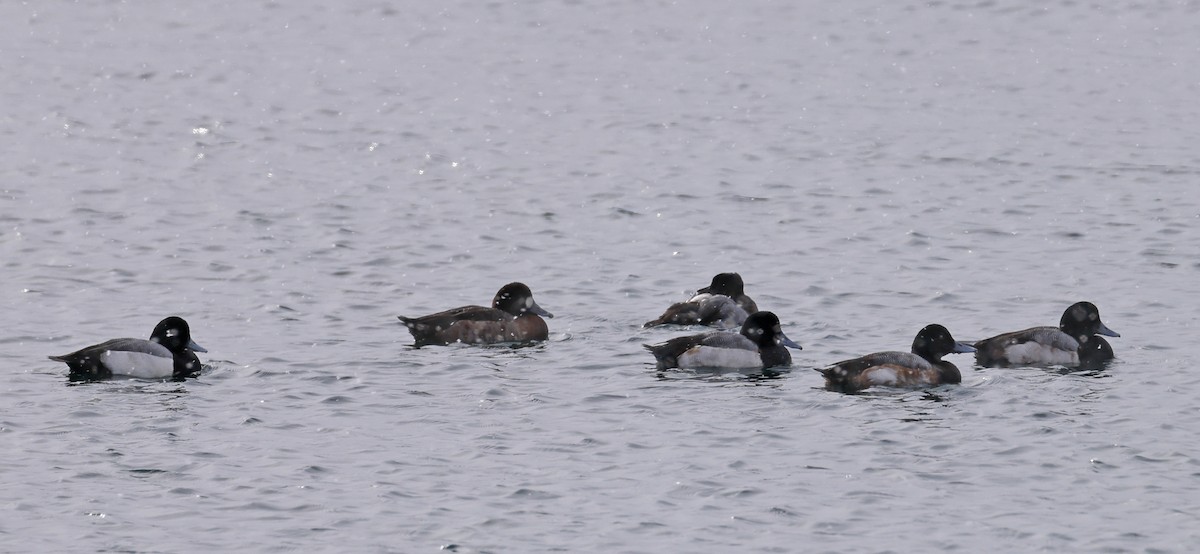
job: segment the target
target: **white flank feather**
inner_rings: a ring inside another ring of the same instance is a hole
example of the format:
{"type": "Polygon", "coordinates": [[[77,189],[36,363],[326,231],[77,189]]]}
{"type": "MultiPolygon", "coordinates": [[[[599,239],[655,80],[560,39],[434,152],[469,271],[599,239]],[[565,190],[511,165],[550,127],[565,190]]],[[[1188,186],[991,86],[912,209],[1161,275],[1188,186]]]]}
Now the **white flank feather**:
{"type": "Polygon", "coordinates": [[[162,357],[142,352],[120,351],[108,350],[101,355],[101,361],[113,374],[147,379],[160,379],[173,377],[174,372],[174,357],[162,357]]]}
{"type": "Polygon", "coordinates": [[[887,386],[897,386],[898,380],[898,376],[897,371],[893,368],[885,366],[879,366],[868,371],[866,375],[867,379],[872,385],[887,386]]]}
{"type": "Polygon", "coordinates": [[[677,357],[677,365],[681,368],[708,368],[743,369],[762,368],[762,358],[757,350],[712,347],[704,345],[693,347],[677,357]]]}
{"type": "Polygon", "coordinates": [[[1005,348],[1006,356],[1010,364],[1049,364],[1070,365],[1079,363],[1078,353],[1074,350],[1066,350],[1032,341],[1019,344],[1010,345],[1005,348]]]}

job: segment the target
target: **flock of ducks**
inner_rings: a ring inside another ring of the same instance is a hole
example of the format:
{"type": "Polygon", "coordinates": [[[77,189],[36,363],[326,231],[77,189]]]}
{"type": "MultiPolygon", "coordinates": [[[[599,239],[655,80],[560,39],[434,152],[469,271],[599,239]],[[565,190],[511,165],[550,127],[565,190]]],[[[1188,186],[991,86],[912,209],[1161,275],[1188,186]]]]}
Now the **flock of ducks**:
{"type": "MultiPolygon", "coordinates": [[[[912,388],[961,383],[961,372],[953,363],[941,359],[948,354],[973,352],[979,365],[994,367],[1052,365],[1094,367],[1114,358],[1113,349],[1102,336],[1120,337],[1100,320],[1098,309],[1090,302],[1077,302],[1064,312],[1057,327],[1045,326],[1006,333],[969,344],[957,341],[943,325],[931,324],[921,329],[915,337],[909,352],[888,351],[874,353],[815,369],[825,378],[825,389],[852,394],[876,386],[912,388]]],[[[770,311],[758,311],[756,303],[745,294],[743,279],[736,272],[715,275],[709,287],[702,288],[689,300],[672,305],[659,317],[646,323],[646,327],[667,324],[712,326],[726,329],[741,326],[738,334],[719,331],[674,338],[656,345],[644,345],[655,357],[659,369],[680,368],[765,369],[790,365],[791,355],[787,348],[802,348],[783,333],[778,317],[770,311]]]]}
{"type": "MultiPolygon", "coordinates": [[[[961,383],[961,372],[942,356],[955,353],[974,353],[978,364],[993,367],[1052,365],[1093,367],[1114,358],[1113,349],[1102,336],[1120,337],[1101,322],[1097,307],[1088,302],[1076,302],[1064,312],[1058,326],[1035,327],[1003,334],[969,344],[956,341],[945,327],[934,323],[919,330],[909,352],[877,352],[817,369],[824,377],[827,390],[853,393],[877,386],[912,388],[961,383]]],[[[644,328],[661,325],[704,325],[718,328],[709,332],[676,337],[659,344],[644,345],[655,358],[658,368],[770,369],[791,365],[790,349],[802,348],[783,333],[779,318],[771,311],[759,311],[756,303],[744,292],[744,280],[736,273],[721,273],[689,300],[671,305],[661,316],[644,324],[644,328]]],[[[478,344],[545,341],[549,336],[545,319],[554,317],[535,302],[530,288],[521,282],[508,283],[497,292],[490,307],[465,306],[419,317],[398,317],[414,337],[416,347],[457,343],[478,344]]],[[[110,340],[50,359],[68,364],[72,379],[92,380],[123,376],[151,379],[183,379],[197,375],[201,367],[196,352],[208,352],[192,340],[189,325],[182,318],[171,316],[158,323],[148,340],[127,338],[110,340]]]]}

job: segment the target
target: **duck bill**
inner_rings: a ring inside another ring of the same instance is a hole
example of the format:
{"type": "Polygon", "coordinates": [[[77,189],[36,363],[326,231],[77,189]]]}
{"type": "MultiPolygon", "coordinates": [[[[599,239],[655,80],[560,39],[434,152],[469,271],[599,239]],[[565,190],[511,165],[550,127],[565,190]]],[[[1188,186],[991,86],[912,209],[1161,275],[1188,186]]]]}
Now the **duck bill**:
{"type": "Polygon", "coordinates": [[[786,335],[781,334],[777,335],[780,340],[780,344],[798,350],[802,350],[802,346],[788,338],[786,335]]]}
{"type": "Polygon", "coordinates": [[[535,303],[527,310],[530,312],[546,318],[554,318],[553,314],[543,309],[535,303]]]}
{"type": "Polygon", "coordinates": [[[1101,322],[1099,322],[1095,333],[1101,335],[1112,337],[1120,337],[1120,334],[1112,330],[1105,325],[1101,322]]]}
{"type": "Polygon", "coordinates": [[[970,345],[960,342],[955,342],[954,348],[950,353],[971,353],[976,352],[976,348],[970,345]]]}
{"type": "Polygon", "coordinates": [[[193,351],[198,352],[207,353],[208,351],[204,348],[196,343],[192,340],[189,340],[188,345],[187,343],[187,348],[193,351]]]}
{"type": "Polygon", "coordinates": [[[711,292],[711,286],[706,286],[697,290],[697,294],[710,294],[711,292]]]}

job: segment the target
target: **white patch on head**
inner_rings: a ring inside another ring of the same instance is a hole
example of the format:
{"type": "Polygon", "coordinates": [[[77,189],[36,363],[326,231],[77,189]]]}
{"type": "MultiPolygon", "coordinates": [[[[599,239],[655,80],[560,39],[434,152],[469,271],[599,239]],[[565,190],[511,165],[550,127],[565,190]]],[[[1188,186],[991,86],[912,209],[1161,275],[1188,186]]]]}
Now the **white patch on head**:
{"type": "Polygon", "coordinates": [[[148,353],[123,351],[115,351],[109,350],[100,355],[101,363],[115,375],[129,376],[138,378],[159,379],[172,377],[174,373],[174,358],[156,356],[148,353]]]}
{"type": "Polygon", "coordinates": [[[750,369],[763,367],[761,356],[757,350],[751,350],[731,348],[724,348],[705,346],[695,346],[677,357],[677,365],[681,368],[711,368],[734,369],[750,369]]]}
{"type": "Polygon", "coordinates": [[[534,304],[534,300],[530,297],[526,299],[524,303],[527,310],[532,308],[534,304]]]}
{"type": "Polygon", "coordinates": [[[1079,363],[1078,351],[1061,349],[1033,341],[1020,344],[1009,345],[1004,348],[1005,356],[1010,364],[1053,364],[1070,365],[1079,363]]]}

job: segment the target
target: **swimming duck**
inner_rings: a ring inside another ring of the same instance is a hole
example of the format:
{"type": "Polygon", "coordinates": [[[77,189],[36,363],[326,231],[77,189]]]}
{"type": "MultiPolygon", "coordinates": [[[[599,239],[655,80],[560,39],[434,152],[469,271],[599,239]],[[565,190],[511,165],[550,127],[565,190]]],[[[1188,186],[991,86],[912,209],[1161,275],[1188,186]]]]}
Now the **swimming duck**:
{"type": "Polygon", "coordinates": [[[1026,365],[1072,365],[1091,366],[1113,359],[1115,354],[1108,342],[1100,336],[1121,337],[1118,333],[1108,328],[1101,320],[1097,307],[1089,302],[1078,302],[1069,307],[1064,313],[1057,328],[1048,326],[1032,328],[1003,334],[975,342],[976,360],[980,365],[998,367],[1026,365]]]}
{"type": "Polygon", "coordinates": [[[659,317],[645,323],[642,327],[650,327],[663,324],[692,325],[700,324],[724,328],[739,328],[749,315],[758,311],[757,305],[744,291],[744,282],[738,273],[722,273],[714,276],[709,286],[699,289],[696,295],[687,301],[673,304],[659,317]]]}
{"type": "Polygon", "coordinates": [[[104,379],[121,376],[149,379],[163,379],[170,378],[179,380],[200,374],[201,364],[195,352],[208,352],[192,340],[188,323],[180,317],[171,316],[160,321],[152,332],[149,340],[130,338],[114,339],[59,356],[49,356],[50,360],[67,363],[72,379],[104,379]]]}
{"type": "Polygon", "coordinates": [[[783,333],[778,317],[773,312],[763,311],[752,314],[746,319],[739,333],[717,331],[675,338],[656,345],[642,345],[656,357],[658,369],[679,368],[706,368],[739,369],[769,368],[790,365],[791,356],[786,347],[802,349],[800,345],[794,342],[783,333]]]}
{"type": "Polygon", "coordinates": [[[892,351],[875,353],[849,360],[842,361],[826,368],[816,369],[826,378],[826,390],[853,393],[875,386],[913,388],[943,384],[956,384],[961,382],[961,373],[952,363],[942,360],[942,356],[951,353],[967,353],[976,351],[973,347],[956,341],[943,325],[931,324],[921,329],[912,343],[911,353],[892,351]]]}
{"type": "Polygon", "coordinates": [[[528,286],[518,281],[504,285],[496,294],[490,308],[475,305],[456,308],[420,317],[399,317],[415,339],[415,346],[434,345],[445,345],[458,342],[469,344],[489,344],[507,342],[545,341],[548,337],[547,323],[540,316],[552,318],[552,314],[537,305],[528,286]]]}

